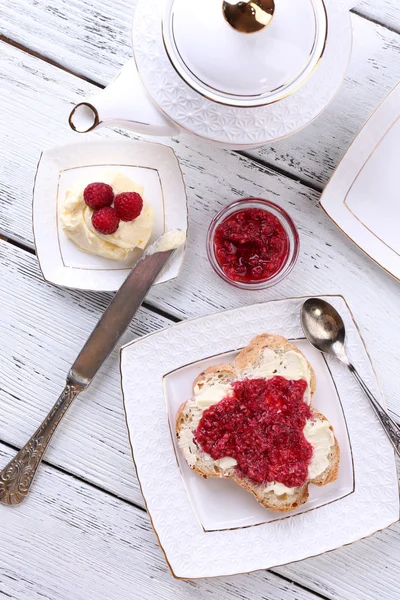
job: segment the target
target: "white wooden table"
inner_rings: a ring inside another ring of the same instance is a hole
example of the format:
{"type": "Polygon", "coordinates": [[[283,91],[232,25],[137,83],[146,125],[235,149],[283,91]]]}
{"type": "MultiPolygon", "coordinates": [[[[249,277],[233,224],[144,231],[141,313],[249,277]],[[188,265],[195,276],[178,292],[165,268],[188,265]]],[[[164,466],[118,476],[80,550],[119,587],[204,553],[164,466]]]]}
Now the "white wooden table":
{"type": "MultiPolygon", "coordinates": [[[[354,50],[348,76],[338,96],[324,114],[303,132],[246,156],[217,149],[185,137],[171,142],[181,161],[189,196],[191,230],[186,262],[179,280],[153,289],[124,341],[188,317],[274,298],[323,293],[343,293],[362,328],[389,406],[400,417],[399,381],[400,285],[355,248],[331,223],[319,207],[318,198],[325,183],[366,117],[400,78],[400,5],[398,0],[365,0],[353,12],[354,50]],[[287,208],[299,227],[302,243],[300,262],[288,280],[266,292],[248,293],[223,284],[212,271],[205,254],[205,233],[211,217],[231,199],[252,195],[267,197],[287,208]]],[[[28,502],[14,509],[0,506],[0,597],[18,600],[165,599],[237,599],[314,600],[318,598],[392,600],[399,597],[400,524],[366,540],[328,554],[267,572],[225,579],[195,582],[175,581],[169,573],[149,523],[132,464],[123,415],[116,352],[88,392],[75,403],[52,444],[28,502]]],[[[36,428],[62,389],[68,367],[110,298],[107,294],[82,293],[55,288],[43,282],[34,253],[31,224],[31,195],[35,167],[41,150],[77,139],[67,126],[67,116],[75,101],[110,81],[131,52],[129,31],[134,0],[2,0],[0,12],[1,51],[0,58],[0,300],[0,464],[5,464],[36,428]]],[[[127,132],[104,130],[87,138],[127,136],[127,132]]]]}

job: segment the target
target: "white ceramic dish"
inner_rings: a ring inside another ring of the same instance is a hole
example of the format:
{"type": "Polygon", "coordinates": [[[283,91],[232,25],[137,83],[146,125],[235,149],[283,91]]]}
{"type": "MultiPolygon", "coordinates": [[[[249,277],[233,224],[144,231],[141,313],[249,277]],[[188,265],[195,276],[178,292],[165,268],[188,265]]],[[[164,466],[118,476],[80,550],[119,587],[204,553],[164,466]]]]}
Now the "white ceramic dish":
{"type": "Polygon", "coordinates": [[[360,248],[385,270],[400,280],[400,238],[398,230],[400,219],[400,204],[398,178],[400,159],[400,85],[398,85],[377,109],[360,132],[336,170],[321,199],[321,205],[330,217],[343,232],[360,248]]]}
{"type": "MultiPolygon", "coordinates": [[[[147,336],[124,347],[121,352],[122,387],[133,455],[142,490],[155,530],[172,572],[177,578],[197,578],[229,575],[269,568],[319,554],[358,540],[390,525],[399,519],[399,495],[397,473],[393,450],[367,401],[346,368],[337,361],[324,358],[305,341],[300,321],[300,309],[305,298],[281,300],[229,311],[182,323],[166,330],[147,336]],[[317,374],[318,388],[314,403],[333,423],[341,448],[340,474],[338,481],[323,488],[312,487],[310,501],[296,512],[281,515],[261,508],[251,496],[230,481],[204,480],[194,475],[180,456],[175,443],[174,424],[177,407],[191,396],[191,382],[206,366],[230,359],[256,335],[264,332],[281,333],[298,344],[312,362],[317,374]]],[[[349,353],[377,397],[381,398],[374,372],[356,325],[343,297],[335,296],[328,299],[343,315],[348,333],[349,353]]]]}
{"type": "MultiPolygon", "coordinates": [[[[104,171],[122,172],[135,182],[144,185],[145,202],[154,208],[154,225],[150,243],[167,230],[178,228],[187,233],[187,201],[185,187],[178,160],[172,148],[155,143],[122,140],[72,144],[42,152],[35,181],[33,201],[33,220],[35,244],[39,262],[44,278],[54,284],[73,288],[100,291],[116,291],[120,287],[134,263],[140,258],[142,251],[133,252],[129,259],[120,262],[81,252],[64,233],[59,220],[60,205],[69,186],[78,180],[87,183],[100,180],[104,171]]],[[[176,254],[156,283],[162,283],[177,277],[184,257],[184,247],[176,254]]]]}

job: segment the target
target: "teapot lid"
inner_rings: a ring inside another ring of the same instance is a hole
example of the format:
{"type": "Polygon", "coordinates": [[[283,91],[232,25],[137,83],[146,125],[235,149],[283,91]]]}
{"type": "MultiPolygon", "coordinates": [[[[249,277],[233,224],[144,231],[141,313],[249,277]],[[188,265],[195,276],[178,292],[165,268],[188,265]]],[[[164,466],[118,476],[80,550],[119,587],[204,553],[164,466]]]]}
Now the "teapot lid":
{"type": "Polygon", "coordinates": [[[310,76],[318,65],[324,51],[328,31],[327,16],[323,0],[168,0],[166,4],[163,20],[163,39],[169,58],[179,75],[194,89],[208,99],[231,106],[261,106],[283,99],[297,90],[310,76]]]}

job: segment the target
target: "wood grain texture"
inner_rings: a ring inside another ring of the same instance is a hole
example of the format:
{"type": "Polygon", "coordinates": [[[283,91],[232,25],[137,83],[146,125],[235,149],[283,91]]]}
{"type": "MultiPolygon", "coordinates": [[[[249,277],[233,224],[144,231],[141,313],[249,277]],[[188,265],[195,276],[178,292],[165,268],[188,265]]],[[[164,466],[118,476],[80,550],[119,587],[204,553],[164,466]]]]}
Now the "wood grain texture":
{"type": "MultiPolygon", "coordinates": [[[[333,170],[360,128],[378,104],[400,79],[400,34],[353,14],[354,36],[353,53],[346,79],[333,102],[317,120],[304,130],[286,139],[258,150],[252,151],[247,154],[322,190],[333,170]]],[[[76,73],[104,85],[111,81],[131,53],[131,17],[135,2],[102,0],[93,8],[88,0],[47,0],[45,7],[34,0],[4,0],[6,7],[4,22],[1,27],[5,35],[76,73]]],[[[400,30],[400,6],[390,0],[381,1],[369,0],[357,6],[356,10],[368,17],[371,11],[377,20],[390,9],[394,21],[400,30]]]]}
{"type": "Polygon", "coordinates": [[[349,546],[345,549],[339,550],[292,565],[274,570],[316,591],[333,600],[340,600],[344,599],[353,600],[393,600],[399,598],[399,592],[397,575],[400,556],[400,523],[367,539],[349,546]]]}
{"type": "MultiPolygon", "coordinates": [[[[249,598],[283,600],[318,600],[316,595],[269,572],[240,576],[224,579],[189,582],[174,580],[169,572],[146,513],[74,478],[44,465],[35,487],[35,491],[25,503],[13,509],[0,505],[0,597],[22,600],[152,600],[156,598],[160,600],[193,600],[207,600],[212,598],[241,600],[249,598]]],[[[0,444],[0,460],[5,463],[12,455],[10,449],[0,444]]]]}
{"type": "Polygon", "coordinates": [[[353,10],[366,18],[377,22],[400,33],[400,4],[395,0],[364,0],[357,4],[353,10]]]}
{"type": "MultiPolygon", "coordinates": [[[[0,331],[1,348],[0,353],[1,374],[0,389],[0,439],[16,447],[21,447],[29,438],[53,405],[64,387],[66,376],[71,365],[111,298],[109,294],[86,294],[58,289],[43,282],[34,256],[0,240],[0,304],[1,308],[0,331]]],[[[120,383],[118,350],[115,350],[89,389],[76,400],[51,444],[46,460],[125,499],[142,506],[143,504],[133,467],[123,411],[120,383]]],[[[122,341],[125,342],[171,324],[168,320],[142,308],[138,313],[122,341]]]]}
{"type": "MultiPolygon", "coordinates": [[[[175,281],[153,290],[148,297],[152,304],[178,317],[194,317],[219,310],[282,297],[340,292],[347,298],[360,324],[378,371],[390,407],[400,415],[400,401],[397,393],[400,358],[396,350],[398,332],[393,320],[398,313],[399,285],[371,261],[341,234],[318,206],[318,193],[265,167],[232,153],[213,148],[207,144],[199,142],[189,146],[183,140],[173,143],[181,162],[188,191],[190,216],[190,236],[187,254],[181,276],[175,281]],[[260,196],[269,198],[289,210],[300,230],[302,247],[298,265],[290,277],[278,286],[262,292],[252,292],[237,290],[219,280],[208,263],[205,248],[207,228],[212,216],[231,200],[242,196],[260,196]],[[385,300],[382,304],[381,289],[385,289],[385,300]],[[215,294],[216,285],[220,293],[215,294]]],[[[74,99],[93,89],[92,85],[5,44],[3,51],[0,103],[5,140],[0,149],[0,223],[5,234],[31,244],[31,192],[36,162],[42,149],[77,138],[65,125],[65,118],[74,99]]],[[[118,136],[114,131],[104,129],[88,138],[118,136]]]]}

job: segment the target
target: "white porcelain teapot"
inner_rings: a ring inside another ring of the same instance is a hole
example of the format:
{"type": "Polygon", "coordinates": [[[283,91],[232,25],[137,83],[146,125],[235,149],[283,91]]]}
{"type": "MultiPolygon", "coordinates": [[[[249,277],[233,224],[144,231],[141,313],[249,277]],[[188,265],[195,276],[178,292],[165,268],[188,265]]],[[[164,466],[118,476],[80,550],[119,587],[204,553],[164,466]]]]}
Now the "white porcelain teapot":
{"type": "Polygon", "coordinates": [[[73,130],[84,133],[102,125],[120,125],[142,134],[157,136],[175,136],[184,130],[227,148],[244,149],[260,146],[280,139],[306,126],[326,108],[342,83],[350,58],[352,43],[352,30],[349,10],[356,0],[139,0],[133,24],[133,58],[126,64],[113,82],[102,92],[77,105],[72,111],[69,121],[73,130]]]}

